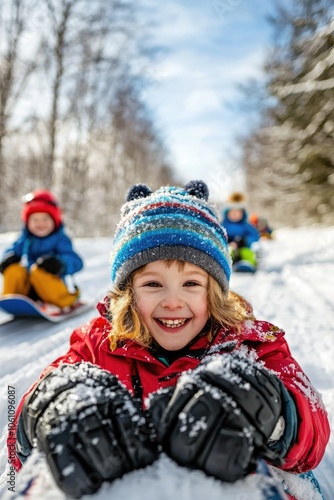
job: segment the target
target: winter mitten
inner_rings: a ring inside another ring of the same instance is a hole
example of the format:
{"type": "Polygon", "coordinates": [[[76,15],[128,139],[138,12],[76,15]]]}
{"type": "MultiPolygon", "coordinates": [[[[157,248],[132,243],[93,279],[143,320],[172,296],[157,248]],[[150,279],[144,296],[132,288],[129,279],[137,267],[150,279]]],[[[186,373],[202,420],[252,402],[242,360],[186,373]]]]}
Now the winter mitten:
{"type": "MultiPolygon", "coordinates": [[[[174,392],[157,425],[159,441],[167,454],[181,465],[202,470],[206,473],[224,481],[234,482],[255,470],[257,459],[262,456],[276,464],[282,463],[278,455],[268,448],[267,443],[281,414],[282,408],[280,383],[276,377],[259,364],[253,362],[239,354],[226,354],[207,358],[195,370],[184,373],[178,381],[174,392]]],[[[154,414],[154,407],[149,410],[154,414]]]]}
{"type": "Polygon", "coordinates": [[[144,467],[152,463],[157,457],[156,431],[147,414],[143,412],[127,389],[119,381],[116,376],[89,363],[79,363],[72,365],[64,364],[54,370],[41,381],[25,403],[21,416],[27,439],[31,444],[36,443],[40,451],[45,453],[47,462],[58,486],[70,497],[79,498],[83,495],[95,493],[104,481],[111,481],[132,470],[144,467]]]}
{"type": "Polygon", "coordinates": [[[3,259],[0,263],[0,273],[3,273],[6,268],[12,264],[20,262],[21,258],[13,252],[7,254],[6,258],[3,259]]]}
{"type": "Polygon", "coordinates": [[[43,256],[38,258],[36,262],[37,266],[43,269],[49,273],[55,275],[59,275],[63,274],[65,270],[65,266],[63,262],[59,259],[55,257],[51,256],[43,256]]]}
{"type": "Polygon", "coordinates": [[[236,242],[237,248],[241,248],[246,247],[248,246],[245,238],[240,236],[236,236],[234,239],[235,244],[236,242]]]}

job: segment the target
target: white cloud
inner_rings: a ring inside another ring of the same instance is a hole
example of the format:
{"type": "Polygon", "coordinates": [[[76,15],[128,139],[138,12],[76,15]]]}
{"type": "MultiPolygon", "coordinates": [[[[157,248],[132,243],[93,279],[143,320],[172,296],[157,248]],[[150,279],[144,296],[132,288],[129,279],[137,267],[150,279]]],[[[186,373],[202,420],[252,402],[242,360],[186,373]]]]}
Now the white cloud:
{"type": "MultiPolygon", "coordinates": [[[[233,145],[235,135],[245,127],[246,119],[231,109],[240,96],[237,86],[252,77],[261,78],[262,68],[266,47],[266,33],[263,29],[263,4],[256,0],[253,6],[243,0],[236,3],[235,8],[220,17],[213,7],[213,2],[203,3],[198,1],[181,3],[173,0],[164,4],[159,4],[158,11],[160,22],[155,36],[159,43],[168,49],[155,70],[157,84],[146,92],[146,100],[154,112],[160,127],[163,131],[175,166],[180,176],[187,179],[195,177],[200,178],[211,172],[221,172],[224,167],[224,161],[231,149],[236,156],[237,147],[233,145]]],[[[152,0],[145,0],[154,8],[158,5],[152,0]]],[[[232,178],[229,171],[227,177],[232,178]]]]}
{"type": "Polygon", "coordinates": [[[215,12],[212,7],[211,2],[203,3],[199,1],[194,1],[189,5],[183,4],[177,0],[171,0],[168,2],[158,4],[155,0],[146,0],[142,3],[149,8],[155,17],[158,24],[158,35],[161,40],[169,40],[175,43],[183,42],[187,39],[204,36],[212,31],[213,27],[222,26],[222,20],[215,16],[215,12]]]}
{"type": "Polygon", "coordinates": [[[221,98],[215,90],[211,89],[197,89],[189,94],[185,102],[185,110],[190,117],[194,117],[198,115],[212,111],[216,112],[221,106],[221,98]]]}

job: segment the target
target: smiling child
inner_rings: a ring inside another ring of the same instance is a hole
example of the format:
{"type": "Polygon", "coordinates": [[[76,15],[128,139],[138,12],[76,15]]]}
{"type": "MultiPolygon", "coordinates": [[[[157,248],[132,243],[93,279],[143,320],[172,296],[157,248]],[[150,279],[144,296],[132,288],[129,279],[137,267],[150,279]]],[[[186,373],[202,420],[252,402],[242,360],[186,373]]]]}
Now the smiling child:
{"type": "MultiPolygon", "coordinates": [[[[309,471],[319,464],[329,438],[328,418],[320,397],[290,352],[282,330],[269,322],[255,319],[250,304],[229,289],[231,266],[226,232],[219,222],[216,211],[208,202],[208,188],[202,181],[193,181],[183,188],[163,187],[153,193],[146,185],[136,185],[129,191],[114,238],[111,260],[112,289],[98,308],[101,315],[75,330],[71,337],[69,350],[43,371],[40,378],[23,398],[17,412],[16,467],[20,467],[36,445],[43,452],[57,484],[68,495],[76,498],[96,492],[104,481],[112,481],[131,471],[152,464],[163,451],[182,466],[201,470],[219,480],[233,482],[255,471],[259,460],[264,459],[288,476],[306,480],[310,477],[309,471]]],[[[15,441],[12,437],[7,443],[11,450],[15,441]]]]}

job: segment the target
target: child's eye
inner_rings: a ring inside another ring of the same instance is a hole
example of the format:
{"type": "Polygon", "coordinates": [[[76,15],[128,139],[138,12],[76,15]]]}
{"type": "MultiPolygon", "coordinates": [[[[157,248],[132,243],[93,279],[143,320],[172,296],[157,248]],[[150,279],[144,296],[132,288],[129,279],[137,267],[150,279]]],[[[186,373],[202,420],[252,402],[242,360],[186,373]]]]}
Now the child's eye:
{"type": "Polygon", "coordinates": [[[184,283],[184,286],[188,287],[199,286],[200,286],[200,283],[193,281],[188,281],[184,283]]]}
{"type": "Polygon", "coordinates": [[[143,284],[143,286],[148,287],[159,287],[162,285],[158,282],[147,282],[143,284]]]}

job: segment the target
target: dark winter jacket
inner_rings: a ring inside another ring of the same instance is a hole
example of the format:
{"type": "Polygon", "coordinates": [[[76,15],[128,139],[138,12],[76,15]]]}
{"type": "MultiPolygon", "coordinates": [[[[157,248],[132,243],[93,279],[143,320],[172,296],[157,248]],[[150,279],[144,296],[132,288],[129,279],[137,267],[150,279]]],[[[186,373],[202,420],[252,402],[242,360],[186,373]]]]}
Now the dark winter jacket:
{"type": "MultiPolygon", "coordinates": [[[[114,350],[110,351],[108,335],[113,327],[105,317],[98,317],[72,332],[69,351],[54,362],[42,373],[41,378],[62,363],[90,362],[117,375],[130,391],[141,397],[144,407],[147,396],[158,389],[175,385],[181,373],[189,369],[194,369],[205,356],[229,352],[242,348],[249,350],[270,369],[274,370],[292,396],[296,406],[299,420],[297,440],[284,458],[285,462],[281,469],[297,473],[310,470],[317,466],[322,458],[329,438],[329,425],[327,415],[320,397],[298,364],[291,355],[282,330],[265,321],[248,320],[244,322],[240,334],[234,330],[220,329],[212,341],[208,341],[206,335],[199,335],[193,344],[168,366],[149,350],[142,347],[132,340],[125,341],[114,350]]],[[[21,450],[22,455],[29,455],[30,448],[24,449],[25,437],[20,435],[21,450]]],[[[38,383],[33,385],[22,399],[17,412],[18,417],[26,397],[38,383]]],[[[18,457],[11,461],[18,469],[22,465],[18,457]]],[[[9,449],[13,450],[13,437],[8,442],[9,449]]]]}
{"type": "Polygon", "coordinates": [[[228,209],[226,209],[223,214],[223,218],[222,225],[226,230],[228,237],[228,242],[237,241],[237,239],[242,239],[248,248],[255,242],[259,240],[260,236],[258,231],[247,220],[247,214],[245,210],[243,210],[243,217],[240,221],[236,222],[232,222],[228,217],[228,209]]]}
{"type": "Polygon", "coordinates": [[[64,269],[63,276],[67,275],[71,275],[81,270],[83,266],[83,262],[81,258],[73,249],[71,240],[64,231],[63,225],[58,230],[45,237],[38,237],[31,234],[26,227],[23,229],[19,237],[10,247],[6,249],[3,258],[4,258],[13,252],[19,257],[21,257],[21,264],[28,268],[35,263],[38,258],[46,255],[55,257],[61,260],[64,265],[64,269]]]}

